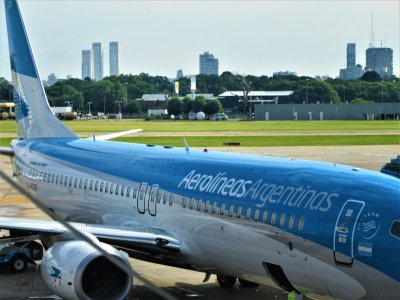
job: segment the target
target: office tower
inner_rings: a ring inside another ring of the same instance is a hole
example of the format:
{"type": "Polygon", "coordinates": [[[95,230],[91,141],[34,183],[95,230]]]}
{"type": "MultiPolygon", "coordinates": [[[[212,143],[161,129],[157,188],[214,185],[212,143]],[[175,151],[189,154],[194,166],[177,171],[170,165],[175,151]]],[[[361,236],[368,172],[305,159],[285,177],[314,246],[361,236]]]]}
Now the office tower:
{"type": "Polygon", "coordinates": [[[177,70],[177,75],[175,76],[179,79],[183,77],[184,76],[183,73],[182,69],[178,69],[180,70],[177,70]]]}
{"type": "Polygon", "coordinates": [[[101,43],[97,42],[96,43],[92,43],[93,57],[95,58],[93,59],[94,65],[94,79],[95,81],[102,80],[103,78],[103,53],[101,45],[101,43]]]}
{"type": "Polygon", "coordinates": [[[82,80],[84,80],[86,78],[94,79],[93,69],[93,50],[82,50],[82,80]]]}
{"type": "Polygon", "coordinates": [[[208,52],[204,52],[204,54],[200,54],[199,56],[200,74],[209,75],[218,75],[218,59],[214,58],[213,54],[211,54],[208,52]]]}
{"type": "Polygon", "coordinates": [[[110,60],[110,76],[118,76],[119,74],[119,51],[118,42],[110,42],[109,46],[110,50],[109,52],[110,60]]]}
{"type": "Polygon", "coordinates": [[[377,72],[382,78],[389,77],[393,75],[393,50],[390,48],[386,48],[380,47],[382,48],[368,48],[366,51],[366,69],[368,70],[377,72]]]}
{"type": "Polygon", "coordinates": [[[356,44],[354,43],[348,43],[347,46],[347,63],[346,67],[347,67],[346,75],[346,79],[355,79],[356,77],[356,44]]]}

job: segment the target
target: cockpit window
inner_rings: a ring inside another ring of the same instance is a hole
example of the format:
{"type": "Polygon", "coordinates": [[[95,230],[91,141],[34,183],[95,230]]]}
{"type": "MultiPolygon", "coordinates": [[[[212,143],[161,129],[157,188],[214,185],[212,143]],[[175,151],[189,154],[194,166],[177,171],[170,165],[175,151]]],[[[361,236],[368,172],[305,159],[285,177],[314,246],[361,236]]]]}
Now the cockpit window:
{"type": "Polygon", "coordinates": [[[395,237],[400,238],[400,221],[394,221],[390,231],[392,235],[397,236],[395,237]]]}

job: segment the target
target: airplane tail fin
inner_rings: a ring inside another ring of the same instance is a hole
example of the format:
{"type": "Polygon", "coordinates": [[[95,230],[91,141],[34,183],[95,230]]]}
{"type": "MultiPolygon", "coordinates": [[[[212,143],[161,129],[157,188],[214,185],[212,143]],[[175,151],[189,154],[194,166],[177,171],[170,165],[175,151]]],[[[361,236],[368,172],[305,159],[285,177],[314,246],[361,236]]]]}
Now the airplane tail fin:
{"type": "Polygon", "coordinates": [[[50,137],[73,138],[77,137],[73,132],[54,116],[50,108],[39,74],[30,45],[18,4],[16,0],[4,0],[5,7],[8,38],[13,90],[13,97],[15,105],[15,109],[17,126],[17,135],[19,139],[50,137]]]}

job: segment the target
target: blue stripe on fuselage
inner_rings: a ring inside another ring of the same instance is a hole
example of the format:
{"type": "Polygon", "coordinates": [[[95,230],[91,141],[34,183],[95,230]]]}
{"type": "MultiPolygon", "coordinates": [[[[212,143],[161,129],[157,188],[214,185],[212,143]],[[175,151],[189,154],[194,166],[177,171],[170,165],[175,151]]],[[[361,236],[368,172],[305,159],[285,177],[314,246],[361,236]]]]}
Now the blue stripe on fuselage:
{"type": "MultiPolygon", "coordinates": [[[[347,166],[287,159],[226,153],[193,151],[188,155],[184,149],[177,148],[167,149],[158,146],[150,147],[144,145],[108,142],[94,142],[90,140],[68,140],[42,139],[28,144],[30,150],[74,164],[81,167],[91,169],[129,180],[151,184],[158,184],[160,188],[186,197],[214,201],[218,203],[219,208],[223,202],[228,205],[234,203],[236,212],[238,206],[243,206],[243,215],[250,206],[253,214],[256,208],[276,212],[278,217],[284,212],[287,217],[284,229],[329,248],[334,248],[332,238],[339,212],[346,201],[350,199],[357,199],[366,203],[363,213],[370,211],[379,212],[383,217],[381,221],[382,234],[378,234],[368,242],[373,244],[373,257],[361,256],[355,258],[400,281],[398,256],[392,254],[399,251],[398,239],[391,237],[388,232],[393,220],[400,220],[399,203],[399,179],[372,171],[356,170],[347,166]],[[287,229],[287,220],[291,214],[298,218],[303,215],[306,220],[304,230],[300,232],[296,227],[292,230],[287,229]],[[226,177],[225,188],[230,180],[231,186],[225,189],[212,185],[212,179],[226,177]],[[295,201],[287,196],[284,191],[290,192],[290,188],[302,190],[295,201]],[[230,196],[233,186],[243,180],[241,188],[230,196]],[[311,198],[319,195],[316,200],[311,198]],[[264,190],[259,189],[264,185],[264,190]]],[[[357,231],[355,241],[364,242],[360,236],[357,231]]],[[[279,217],[275,223],[279,225],[279,217]]]]}

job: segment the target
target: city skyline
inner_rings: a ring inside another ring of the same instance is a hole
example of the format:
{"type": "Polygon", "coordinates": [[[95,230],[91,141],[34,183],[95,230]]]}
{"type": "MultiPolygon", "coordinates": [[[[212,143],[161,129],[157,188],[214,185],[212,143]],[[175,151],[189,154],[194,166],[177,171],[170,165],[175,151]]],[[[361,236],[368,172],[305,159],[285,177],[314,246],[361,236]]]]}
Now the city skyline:
{"type": "MultiPolygon", "coordinates": [[[[315,2],[293,1],[286,2],[268,1],[207,1],[203,2],[189,1],[165,1],[153,2],[131,1],[53,1],[20,1],[21,11],[24,16],[33,50],[36,55],[42,79],[53,72],[63,79],[69,74],[80,79],[81,50],[94,41],[103,42],[117,40],[123,45],[120,49],[120,73],[135,74],[142,72],[174,78],[178,69],[183,69],[185,75],[198,74],[198,55],[206,51],[217,54],[219,61],[219,73],[229,71],[234,73],[271,76],[275,72],[290,70],[301,76],[327,75],[337,78],[340,68],[346,67],[345,47],[349,43],[357,43],[357,63],[366,64],[365,52],[370,42],[371,11],[374,11],[375,46],[380,46],[382,40],[383,46],[393,48],[394,75],[399,76],[399,3],[394,1],[358,1],[338,2],[331,1],[315,2]],[[194,18],[203,22],[193,22],[194,18]]],[[[10,79],[7,38],[5,32],[4,7],[0,8],[0,76],[10,79]]],[[[104,69],[104,76],[109,76],[109,70],[104,69]]]]}

